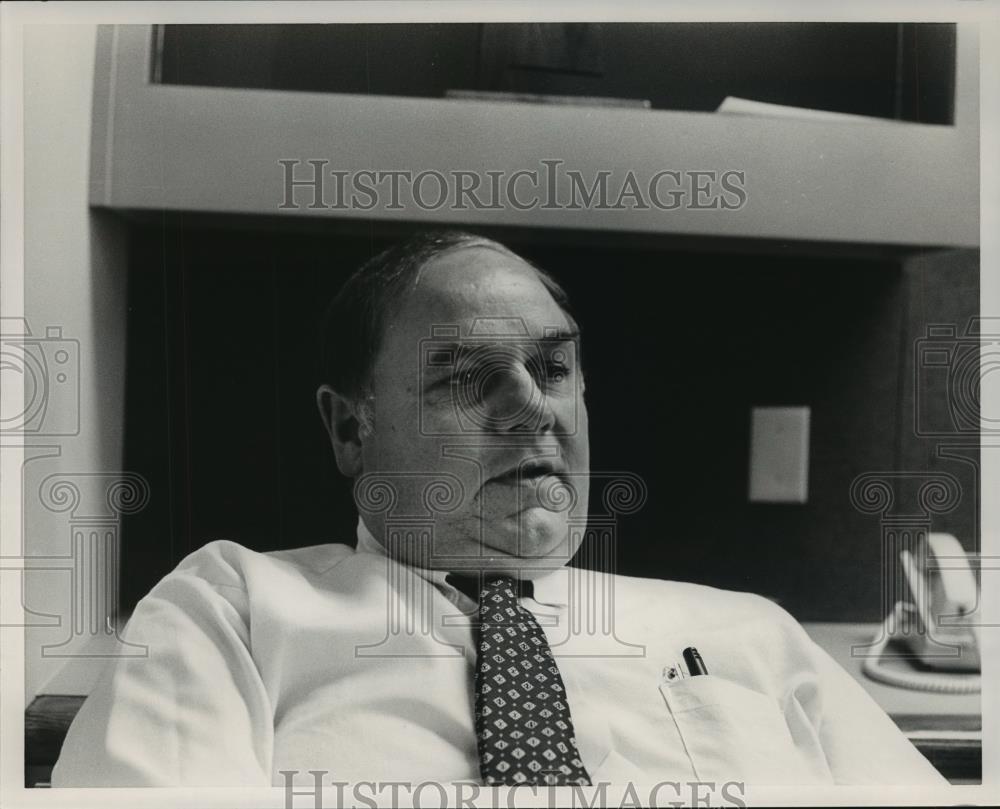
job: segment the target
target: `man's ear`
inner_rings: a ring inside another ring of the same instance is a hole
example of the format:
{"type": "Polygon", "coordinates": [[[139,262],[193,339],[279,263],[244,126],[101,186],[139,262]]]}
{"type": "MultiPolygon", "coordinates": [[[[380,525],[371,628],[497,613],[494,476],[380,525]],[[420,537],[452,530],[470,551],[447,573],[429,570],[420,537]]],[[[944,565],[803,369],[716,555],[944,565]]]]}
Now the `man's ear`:
{"type": "Polygon", "coordinates": [[[362,472],[362,440],[360,432],[361,425],[355,408],[351,402],[328,385],[324,384],[317,389],[316,396],[317,405],[336,457],[337,466],[341,473],[349,477],[355,477],[362,472]]]}

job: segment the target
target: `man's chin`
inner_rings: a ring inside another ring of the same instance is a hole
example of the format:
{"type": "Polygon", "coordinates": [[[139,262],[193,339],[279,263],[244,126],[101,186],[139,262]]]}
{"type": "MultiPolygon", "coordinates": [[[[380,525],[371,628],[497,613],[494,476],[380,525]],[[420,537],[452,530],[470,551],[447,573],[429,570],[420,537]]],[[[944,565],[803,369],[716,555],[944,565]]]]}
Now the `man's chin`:
{"type": "Polygon", "coordinates": [[[563,524],[561,532],[535,532],[501,531],[493,533],[484,538],[482,545],[470,545],[467,555],[460,551],[443,554],[435,554],[432,560],[432,567],[456,572],[460,570],[477,571],[523,578],[533,578],[566,565],[573,555],[569,546],[568,532],[563,524]]]}
{"type": "Polygon", "coordinates": [[[566,530],[564,525],[560,534],[529,532],[516,532],[487,540],[483,548],[483,568],[511,575],[517,575],[515,571],[548,570],[560,567],[568,563],[572,555],[566,530]]]}

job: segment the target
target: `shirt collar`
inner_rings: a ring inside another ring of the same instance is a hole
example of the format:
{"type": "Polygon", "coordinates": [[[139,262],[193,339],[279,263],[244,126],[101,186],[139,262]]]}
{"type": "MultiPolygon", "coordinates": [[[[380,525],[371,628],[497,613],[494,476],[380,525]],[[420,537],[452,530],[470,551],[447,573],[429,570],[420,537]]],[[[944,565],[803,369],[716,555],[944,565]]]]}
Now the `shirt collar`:
{"type": "MultiPolygon", "coordinates": [[[[568,594],[569,581],[568,570],[565,566],[553,570],[533,580],[534,590],[534,599],[537,603],[553,607],[566,607],[569,602],[568,594]]],[[[446,580],[449,571],[410,566],[414,571],[441,591],[451,601],[457,605],[467,607],[475,604],[446,580]]],[[[385,555],[385,548],[371,533],[360,517],[357,528],[357,552],[362,552],[385,555]]]]}

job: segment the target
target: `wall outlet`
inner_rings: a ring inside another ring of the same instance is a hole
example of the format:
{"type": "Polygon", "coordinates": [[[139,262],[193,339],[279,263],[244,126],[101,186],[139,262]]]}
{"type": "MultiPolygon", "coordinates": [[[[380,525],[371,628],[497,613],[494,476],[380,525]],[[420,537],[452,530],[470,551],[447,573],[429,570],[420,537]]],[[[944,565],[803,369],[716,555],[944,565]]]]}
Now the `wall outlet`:
{"type": "Polygon", "coordinates": [[[749,502],[778,503],[806,503],[808,498],[809,437],[810,407],[753,407],[751,413],[749,502]]]}

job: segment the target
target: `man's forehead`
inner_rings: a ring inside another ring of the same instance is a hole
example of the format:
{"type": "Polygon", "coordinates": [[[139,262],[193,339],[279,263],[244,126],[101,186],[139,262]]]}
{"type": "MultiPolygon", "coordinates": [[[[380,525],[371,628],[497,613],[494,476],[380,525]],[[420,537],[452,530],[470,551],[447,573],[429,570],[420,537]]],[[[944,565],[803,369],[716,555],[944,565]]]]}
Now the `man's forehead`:
{"type": "Polygon", "coordinates": [[[449,324],[458,325],[459,337],[510,336],[526,328],[532,337],[542,337],[544,332],[553,328],[564,330],[568,325],[567,318],[533,268],[517,256],[484,246],[472,246],[454,249],[434,258],[423,267],[398,312],[398,317],[410,327],[425,331],[434,326],[449,324]]]}

